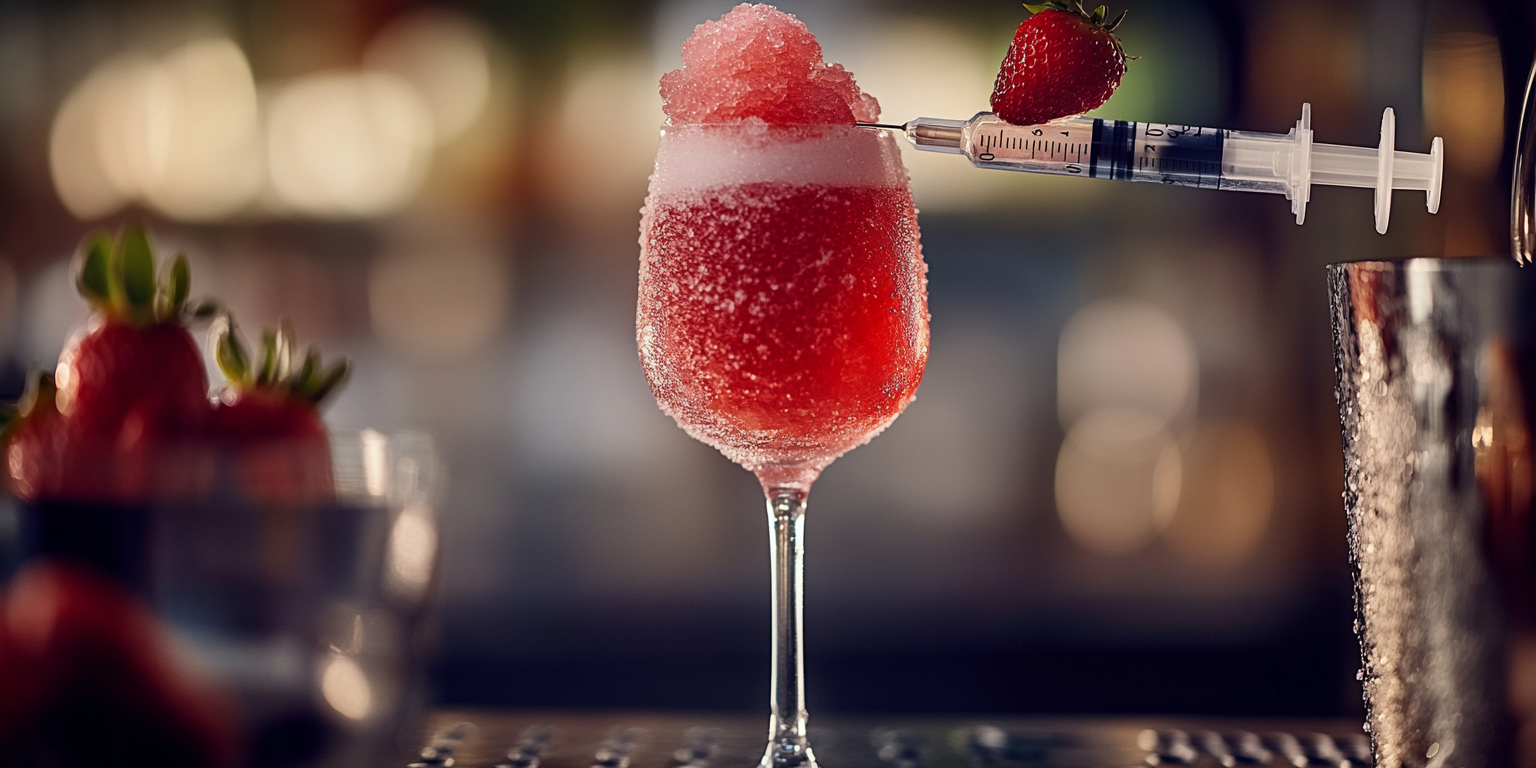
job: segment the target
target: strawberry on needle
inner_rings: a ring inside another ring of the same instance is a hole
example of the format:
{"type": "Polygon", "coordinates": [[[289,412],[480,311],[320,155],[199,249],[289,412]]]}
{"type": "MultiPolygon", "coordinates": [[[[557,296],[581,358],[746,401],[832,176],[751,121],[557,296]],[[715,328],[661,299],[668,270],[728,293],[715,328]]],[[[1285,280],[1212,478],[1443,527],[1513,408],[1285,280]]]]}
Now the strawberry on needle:
{"type": "Polygon", "coordinates": [[[1033,15],[1020,24],[1000,68],[991,99],[992,112],[1015,125],[1032,125],[1081,114],[1102,105],[1115,92],[1125,71],[1126,56],[1115,32],[1128,13],[1124,11],[1107,23],[1105,5],[1089,13],[1078,0],[1052,0],[1046,4],[1024,5],[1033,15]]]}

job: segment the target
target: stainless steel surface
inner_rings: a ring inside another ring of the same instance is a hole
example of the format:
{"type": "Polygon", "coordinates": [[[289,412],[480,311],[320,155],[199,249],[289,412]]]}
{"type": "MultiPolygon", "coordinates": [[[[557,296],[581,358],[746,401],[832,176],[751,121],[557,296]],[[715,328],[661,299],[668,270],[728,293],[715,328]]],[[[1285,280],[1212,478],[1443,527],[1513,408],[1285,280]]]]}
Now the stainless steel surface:
{"type": "MultiPolygon", "coordinates": [[[[942,719],[818,717],[809,735],[822,763],[840,768],[989,768],[1124,767],[1155,765],[1233,766],[1244,765],[1360,767],[1371,765],[1360,723],[1341,721],[1269,721],[1144,719],[942,719]]],[[[522,755],[530,734],[543,734],[539,768],[742,768],[756,764],[761,755],[761,719],[752,717],[631,714],[508,713],[475,711],[435,712],[424,735],[422,751],[400,762],[418,768],[481,768],[528,765],[508,757],[522,755]]]]}

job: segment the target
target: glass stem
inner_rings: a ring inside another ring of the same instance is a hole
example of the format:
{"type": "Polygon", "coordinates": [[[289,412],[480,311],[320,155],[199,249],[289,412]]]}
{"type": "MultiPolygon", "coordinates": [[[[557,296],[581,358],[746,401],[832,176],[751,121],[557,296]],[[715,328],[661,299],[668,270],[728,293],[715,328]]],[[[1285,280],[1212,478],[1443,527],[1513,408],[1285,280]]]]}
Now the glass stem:
{"type": "Polygon", "coordinates": [[[802,617],[805,491],[780,488],[768,494],[768,512],[771,536],[773,617],[772,704],[768,747],[761,764],[763,768],[816,767],[816,762],[807,740],[807,714],[804,703],[802,617]]]}

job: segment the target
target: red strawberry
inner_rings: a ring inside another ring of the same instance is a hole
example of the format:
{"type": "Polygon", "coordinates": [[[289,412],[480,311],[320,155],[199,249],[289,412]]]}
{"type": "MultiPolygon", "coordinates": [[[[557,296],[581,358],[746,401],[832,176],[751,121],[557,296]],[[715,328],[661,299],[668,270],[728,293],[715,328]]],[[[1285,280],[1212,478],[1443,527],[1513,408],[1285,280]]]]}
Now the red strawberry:
{"type": "Polygon", "coordinates": [[[120,440],[130,409],[136,412],[141,422],[137,428],[173,434],[191,434],[206,415],[208,383],[199,351],[183,323],[190,281],[186,258],[179,256],[157,280],[155,260],[143,228],[125,227],[115,243],[102,232],[89,237],[76,265],[76,285],[95,311],[88,329],[71,340],[61,356],[56,371],[60,412],[69,418],[71,433],[113,445],[120,440]]]}
{"type": "MultiPolygon", "coordinates": [[[[235,714],[226,696],[180,664],[154,616],[134,595],[82,567],[39,560],[18,573],[5,600],[0,600],[0,670],[7,685],[0,712],[0,764],[10,765],[9,759],[30,754],[38,764],[59,765],[185,766],[189,768],[218,768],[235,764],[239,745],[235,714]]],[[[22,756],[21,764],[34,764],[22,756]]]]}
{"type": "Polygon", "coordinates": [[[230,381],[230,386],[221,394],[208,423],[215,438],[234,451],[244,489],[255,498],[284,500],[329,498],[334,490],[328,433],[318,407],[347,376],[348,364],[344,359],[326,368],[314,347],[307,349],[300,364],[295,365],[293,334],[285,322],[277,331],[264,332],[260,364],[252,366],[232,317],[226,313],[215,320],[210,332],[210,344],[218,365],[230,381]]]}
{"type": "Polygon", "coordinates": [[[0,697],[0,751],[15,754],[18,744],[29,737],[35,727],[39,711],[52,696],[54,687],[46,670],[19,647],[8,625],[4,602],[0,600],[0,680],[5,681],[6,695],[0,697]]]}
{"type": "Polygon", "coordinates": [[[7,433],[5,467],[13,490],[24,498],[61,498],[117,501],[141,497],[158,489],[166,445],[191,437],[208,416],[207,380],[199,351],[184,325],[184,318],[209,310],[187,311],[186,302],[190,281],[185,257],[178,257],[164,274],[157,277],[154,257],[142,228],[128,226],[115,241],[101,232],[87,238],[76,264],[76,285],[94,309],[90,324],[68,342],[52,378],[40,377],[27,404],[27,412],[7,433]]]}
{"type": "Polygon", "coordinates": [[[1033,15],[1021,23],[1002,62],[991,99],[992,111],[1008,122],[1019,125],[1033,125],[1086,112],[1103,104],[1116,90],[1125,71],[1126,58],[1118,38],[1113,33],[1125,17],[1126,11],[1106,25],[1104,5],[1089,14],[1078,0],[1053,0],[1046,4],[1025,6],[1033,15]]]}
{"type": "Polygon", "coordinates": [[[18,498],[29,501],[41,499],[117,499],[115,448],[92,440],[79,440],[71,436],[66,420],[57,409],[57,390],[53,377],[45,372],[34,371],[29,381],[27,391],[17,406],[6,408],[9,421],[0,437],[3,451],[6,484],[18,498]]]}
{"type": "Polygon", "coordinates": [[[28,384],[27,390],[18,406],[5,408],[7,422],[3,436],[5,465],[10,489],[20,498],[31,501],[60,486],[59,475],[63,468],[62,456],[64,433],[62,419],[56,407],[56,388],[52,375],[34,370],[28,384]]]}

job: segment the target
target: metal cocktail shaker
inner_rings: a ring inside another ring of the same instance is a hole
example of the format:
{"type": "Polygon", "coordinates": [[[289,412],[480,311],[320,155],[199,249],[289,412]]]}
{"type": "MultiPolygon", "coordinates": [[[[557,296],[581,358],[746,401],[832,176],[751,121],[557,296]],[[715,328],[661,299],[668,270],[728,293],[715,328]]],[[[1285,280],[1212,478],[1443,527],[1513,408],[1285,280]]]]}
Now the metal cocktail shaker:
{"type": "Polygon", "coordinates": [[[1510,632],[1530,623],[1529,516],[1532,484],[1527,387],[1536,364],[1530,307],[1536,306],[1536,272],[1499,259],[1417,259],[1330,265],[1328,273],[1333,316],[1338,401],[1345,453],[1345,497],[1368,723],[1378,767],[1511,765],[1516,726],[1508,706],[1510,632]]]}

